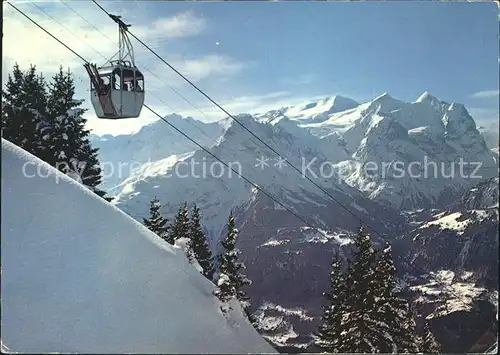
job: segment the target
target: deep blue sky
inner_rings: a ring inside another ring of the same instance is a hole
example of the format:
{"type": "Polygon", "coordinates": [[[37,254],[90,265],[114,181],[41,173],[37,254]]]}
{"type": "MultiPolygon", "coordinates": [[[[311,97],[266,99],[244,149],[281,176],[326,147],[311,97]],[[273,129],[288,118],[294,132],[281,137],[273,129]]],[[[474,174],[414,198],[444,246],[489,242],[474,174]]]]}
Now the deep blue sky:
{"type": "Polygon", "coordinates": [[[210,21],[210,29],[197,37],[182,39],[178,47],[193,56],[213,50],[214,41],[220,41],[219,53],[255,63],[238,77],[238,90],[250,89],[259,92],[292,90],[302,93],[342,92],[357,98],[367,98],[385,91],[403,99],[413,100],[426,90],[446,101],[468,101],[471,94],[480,91],[498,89],[498,7],[495,3],[383,2],[336,3],[312,2],[241,2],[149,3],[146,8],[151,16],[193,10],[210,21]],[[298,77],[302,74],[311,74],[314,78],[311,83],[294,85],[282,79],[298,77]]]}

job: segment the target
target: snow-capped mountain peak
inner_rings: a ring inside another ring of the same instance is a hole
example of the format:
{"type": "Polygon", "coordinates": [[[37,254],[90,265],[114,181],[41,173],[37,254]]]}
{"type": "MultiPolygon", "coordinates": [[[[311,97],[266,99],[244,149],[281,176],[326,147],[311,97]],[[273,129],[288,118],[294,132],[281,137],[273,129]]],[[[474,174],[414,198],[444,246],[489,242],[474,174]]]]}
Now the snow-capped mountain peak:
{"type": "MultiPolygon", "coordinates": [[[[141,172],[141,165],[154,163],[167,158],[172,155],[182,155],[199,149],[199,147],[188,140],[181,134],[173,129],[162,120],[158,120],[141,128],[138,132],[134,134],[102,137],[93,135],[91,139],[93,146],[99,149],[99,159],[103,166],[105,178],[102,188],[110,190],[118,186],[135,172],[141,172]]],[[[204,147],[211,147],[217,145],[220,138],[233,122],[230,118],[214,122],[205,123],[190,117],[185,118],[175,114],[165,116],[165,119],[204,147]]]]}
{"type": "Polygon", "coordinates": [[[376,101],[379,102],[391,100],[394,100],[390,94],[386,92],[383,93],[375,97],[372,101],[372,102],[376,101]]]}
{"type": "Polygon", "coordinates": [[[360,105],[359,104],[358,102],[352,99],[339,95],[335,95],[335,96],[327,98],[323,101],[325,105],[330,105],[330,109],[326,112],[329,114],[345,111],[356,107],[360,105]]]}
{"type": "Polygon", "coordinates": [[[332,96],[328,96],[321,100],[308,103],[308,104],[288,108],[289,114],[293,116],[293,110],[298,111],[305,116],[310,116],[315,114],[324,113],[329,114],[344,111],[358,106],[359,103],[349,98],[339,95],[332,96]]]}
{"type": "Polygon", "coordinates": [[[415,102],[416,103],[425,103],[442,102],[439,100],[434,96],[429,93],[430,92],[425,91],[415,102]]]}
{"type": "Polygon", "coordinates": [[[448,137],[458,139],[462,139],[465,134],[472,135],[476,137],[480,137],[479,131],[477,131],[475,122],[468,112],[464,105],[457,103],[452,103],[448,109],[443,117],[443,123],[446,129],[448,137]]]}
{"type": "Polygon", "coordinates": [[[383,94],[378,96],[369,103],[367,107],[364,111],[366,113],[372,112],[372,113],[376,112],[389,113],[402,107],[405,103],[392,97],[392,96],[387,93],[383,93],[383,94]]]}
{"type": "Polygon", "coordinates": [[[442,113],[448,108],[450,104],[446,102],[440,100],[426,91],[415,101],[415,104],[418,104],[427,105],[438,111],[442,113]]]}
{"type": "Polygon", "coordinates": [[[260,121],[268,123],[275,123],[276,119],[285,116],[304,123],[310,123],[321,122],[328,119],[329,116],[336,113],[345,111],[359,106],[358,102],[352,99],[339,95],[334,95],[332,96],[328,96],[321,99],[302,104],[296,105],[284,106],[278,109],[267,111],[266,113],[256,114],[255,118],[260,121]]]}

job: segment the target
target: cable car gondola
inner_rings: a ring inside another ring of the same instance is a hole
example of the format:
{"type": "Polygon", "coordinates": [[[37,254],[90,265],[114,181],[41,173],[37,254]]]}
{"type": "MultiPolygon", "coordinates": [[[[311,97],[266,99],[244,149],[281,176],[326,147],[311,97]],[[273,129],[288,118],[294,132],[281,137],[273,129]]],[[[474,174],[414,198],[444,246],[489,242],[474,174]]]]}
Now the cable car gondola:
{"type": "Polygon", "coordinates": [[[108,15],[119,25],[119,51],[102,66],[97,68],[95,64],[86,63],[84,66],[90,78],[90,84],[91,102],[93,106],[97,117],[103,119],[116,119],[135,118],[139,117],[144,101],[145,90],[144,81],[144,77],[135,64],[133,48],[127,34],[129,25],[127,25],[120,20],[120,16],[108,15]],[[118,60],[112,60],[117,56],[118,60]]]}

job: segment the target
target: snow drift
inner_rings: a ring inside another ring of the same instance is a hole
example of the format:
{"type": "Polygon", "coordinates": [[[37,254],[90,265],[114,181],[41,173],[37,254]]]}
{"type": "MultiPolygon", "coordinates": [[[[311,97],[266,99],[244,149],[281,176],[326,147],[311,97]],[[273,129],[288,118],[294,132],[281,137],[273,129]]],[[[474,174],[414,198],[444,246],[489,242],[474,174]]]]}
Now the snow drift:
{"type": "Polygon", "coordinates": [[[130,217],[47,164],[2,138],[2,221],[1,232],[2,282],[1,287],[2,309],[2,348],[15,352],[144,353],[228,353],[275,352],[253,328],[243,315],[238,305],[233,304],[233,310],[225,317],[220,310],[220,303],[212,294],[214,286],[201,275],[187,260],[182,249],[169,245],[130,217]]]}

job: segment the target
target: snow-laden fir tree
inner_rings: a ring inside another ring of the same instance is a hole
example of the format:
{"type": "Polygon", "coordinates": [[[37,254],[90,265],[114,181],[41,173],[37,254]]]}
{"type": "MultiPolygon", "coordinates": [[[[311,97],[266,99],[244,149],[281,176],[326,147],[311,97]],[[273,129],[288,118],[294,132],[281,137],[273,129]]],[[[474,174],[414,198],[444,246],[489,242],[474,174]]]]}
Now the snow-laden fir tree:
{"type": "Polygon", "coordinates": [[[71,78],[69,74],[65,75],[60,67],[58,73],[53,77],[52,81],[49,85],[49,90],[47,106],[48,115],[50,118],[50,122],[43,133],[44,144],[47,149],[43,160],[56,167],[60,170],[66,173],[79,173],[80,167],[76,158],[79,154],[81,136],[79,131],[83,130],[83,125],[79,128],[80,120],[77,118],[84,113],[83,109],[74,110],[70,117],[68,110],[70,106],[76,107],[77,105],[72,105],[74,91],[72,87],[71,78]]]}
{"type": "Polygon", "coordinates": [[[315,333],[316,338],[315,342],[318,347],[329,353],[335,353],[339,352],[339,343],[342,337],[343,326],[342,318],[346,313],[345,300],[346,296],[345,279],[341,269],[341,261],[337,251],[332,259],[330,278],[330,290],[323,294],[327,303],[323,307],[323,311],[322,322],[316,334],[315,333]]]}
{"type": "MultiPolygon", "coordinates": [[[[177,214],[175,218],[170,227],[170,231],[169,235],[168,240],[171,244],[175,244],[176,239],[185,238],[190,239],[190,230],[188,210],[187,203],[184,203],[179,209],[177,214]]],[[[188,257],[192,257],[189,254],[188,257]]],[[[190,248],[190,245],[187,246],[190,248]]]]}
{"type": "Polygon", "coordinates": [[[340,274],[340,266],[334,263],[332,267],[332,289],[336,286],[336,296],[332,299],[337,301],[336,311],[334,316],[332,309],[326,308],[323,318],[323,325],[319,333],[325,335],[319,337],[319,345],[328,351],[354,353],[373,353],[377,352],[396,353],[418,352],[418,338],[416,333],[414,316],[407,301],[399,297],[396,290],[395,269],[389,246],[380,251],[374,251],[369,235],[360,229],[354,239],[354,250],[347,266],[347,270],[344,274],[340,274]],[[337,326],[327,327],[330,323],[337,326]]]}
{"type": "Polygon", "coordinates": [[[428,322],[426,321],[424,325],[424,332],[421,338],[420,347],[420,352],[426,354],[436,354],[441,353],[441,347],[440,345],[435,338],[430,329],[428,322]]]}
{"type": "Polygon", "coordinates": [[[150,230],[166,241],[171,242],[168,238],[168,220],[162,216],[160,212],[161,204],[159,200],[155,197],[151,200],[150,205],[149,214],[149,218],[143,218],[143,224],[150,230]]]}
{"type": "MultiPolygon", "coordinates": [[[[421,351],[420,346],[420,337],[418,336],[416,323],[417,315],[410,302],[406,302],[405,305],[406,312],[405,315],[403,331],[396,332],[395,336],[394,336],[398,343],[398,353],[416,353],[421,351]],[[399,336],[400,333],[403,336],[399,336]]],[[[401,329],[400,327],[395,329],[401,329]]]]}
{"type": "Polygon", "coordinates": [[[246,285],[252,284],[242,272],[245,268],[244,264],[238,261],[238,258],[241,253],[236,247],[236,243],[238,234],[238,230],[235,226],[235,219],[231,212],[228,220],[227,229],[228,229],[226,238],[220,242],[223,250],[219,256],[219,276],[217,284],[218,288],[215,293],[222,302],[227,302],[234,297],[240,302],[246,313],[249,306],[249,300],[242,289],[246,285]]]}
{"type": "Polygon", "coordinates": [[[352,260],[349,260],[347,269],[346,282],[347,289],[345,305],[346,309],[343,319],[342,337],[338,342],[338,349],[342,352],[348,352],[359,353],[357,352],[370,353],[377,352],[377,345],[382,337],[386,328],[385,324],[381,326],[374,317],[374,312],[376,305],[377,292],[374,288],[375,284],[375,276],[374,267],[375,253],[369,236],[361,227],[354,239],[354,250],[352,254],[352,260]]]}
{"type": "Polygon", "coordinates": [[[47,162],[74,178],[100,196],[110,201],[111,199],[105,197],[105,192],[99,189],[98,185],[102,183],[101,170],[97,156],[98,148],[92,148],[88,137],[91,131],[85,129],[86,120],[82,116],[86,110],[80,107],[84,100],[74,100],[75,90],[74,81],[70,71],[63,73],[62,65],[49,86],[48,105],[49,126],[44,131],[44,144],[48,150],[47,162]]]}
{"type": "Polygon", "coordinates": [[[190,225],[190,241],[191,247],[193,251],[194,256],[203,270],[203,274],[208,280],[212,281],[214,277],[215,268],[214,267],[214,259],[211,252],[206,236],[201,225],[199,208],[195,204],[192,209],[190,225]]]}
{"type": "Polygon", "coordinates": [[[374,265],[374,289],[376,293],[375,306],[372,316],[377,322],[382,335],[379,339],[376,346],[380,352],[389,353],[393,352],[402,353],[413,353],[418,352],[418,338],[416,332],[416,326],[413,313],[408,302],[404,299],[398,296],[396,288],[395,269],[394,263],[391,254],[391,247],[387,244],[384,248],[376,253],[376,257],[374,265]]]}
{"type": "Polygon", "coordinates": [[[24,124],[26,124],[27,119],[25,111],[22,114],[22,108],[27,105],[26,96],[23,92],[24,78],[24,74],[16,63],[13,68],[13,72],[8,74],[8,79],[5,85],[6,90],[2,90],[2,110],[1,121],[2,137],[23,148],[23,139],[28,138],[33,140],[34,130],[29,130],[23,134],[21,131],[24,124]]]}
{"type": "Polygon", "coordinates": [[[41,158],[44,149],[41,132],[47,124],[47,97],[46,82],[42,75],[37,75],[36,66],[31,65],[29,69],[26,73],[22,72],[16,62],[13,68],[12,76],[10,73],[5,88],[2,92],[2,137],[31,153],[41,158]]]}

